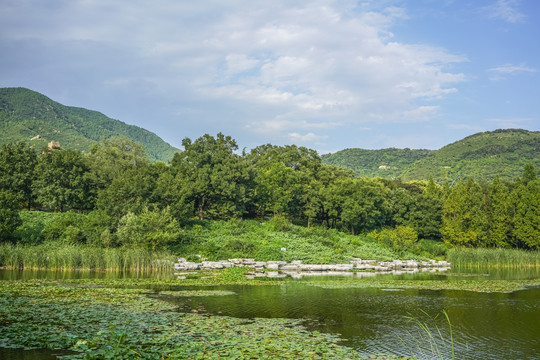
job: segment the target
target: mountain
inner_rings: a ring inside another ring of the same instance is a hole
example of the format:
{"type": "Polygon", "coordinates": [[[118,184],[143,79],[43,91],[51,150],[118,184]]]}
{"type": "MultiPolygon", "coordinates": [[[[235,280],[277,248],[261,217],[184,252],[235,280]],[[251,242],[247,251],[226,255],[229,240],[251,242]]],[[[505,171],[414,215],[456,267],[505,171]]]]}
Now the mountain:
{"type": "Polygon", "coordinates": [[[352,169],[357,176],[392,178],[397,178],[413,164],[417,161],[430,155],[434,151],[430,150],[417,150],[392,148],[377,150],[368,150],[355,148],[338,151],[332,154],[325,154],[321,156],[324,163],[352,169]]]}
{"type": "Polygon", "coordinates": [[[323,162],[353,169],[360,176],[377,176],[390,179],[399,178],[405,181],[414,180],[427,180],[431,175],[437,182],[452,181],[457,178],[466,178],[471,177],[479,181],[490,181],[498,174],[503,180],[512,180],[521,175],[525,164],[531,162],[540,170],[540,132],[517,129],[507,129],[475,134],[436,150],[385,149],[379,150],[346,149],[333,154],[322,155],[323,162]]]}
{"type": "Polygon", "coordinates": [[[64,148],[88,152],[94,144],[98,143],[101,138],[124,136],[141,144],[145,147],[147,155],[151,161],[161,161],[168,162],[178,150],[167,143],[150,131],[112,119],[99,112],[76,107],[64,106],[37,92],[24,88],[0,88],[0,144],[22,140],[27,141],[39,149],[53,141],[58,142],[64,148]]]}

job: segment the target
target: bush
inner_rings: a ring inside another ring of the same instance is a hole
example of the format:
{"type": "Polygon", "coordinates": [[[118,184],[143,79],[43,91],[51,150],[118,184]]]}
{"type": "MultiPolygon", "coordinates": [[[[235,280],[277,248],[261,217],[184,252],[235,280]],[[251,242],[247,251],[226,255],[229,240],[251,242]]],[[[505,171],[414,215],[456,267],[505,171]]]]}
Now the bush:
{"type": "Polygon", "coordinates": [[[405,252],[410,251],[414,248],[418,240],[418,235],[416,231],[412,228],[407,226],[399,226],[394,229],[384,229],[379,232],[374,232],[374,235],[378,242],[387,246],[395,250],[401,254],[405,252]]]}
{"type": "Polygon", "coordinates": [[[288,231],[291,229],[291,224],[288,219],[282,216],[275,216],[266,223],[268,227],[275,231],[279,231],[283,232],[288,231]]]}
{"type": "Polygon", "coordinates": [[[161,249],[174,242],[180,238],[181,230],[177,221],[172,215],[169,208],[161,210],[149,210],[146,208],[138,215],[129,213],[121,218],[117,234],[119,243],[126,246],[131,246],[154,250],[161,249]]]}
{"type": "Polygon", "coordinates": [[[70,211],[64,213],[60,213],[50,222],[44,227],[41,234],[46,242],[58,242],[64,244],[69,244],[84,243],[85,240],[80,227],[84,223],[86,216],[82,214],[80,214],[70,211]]]}

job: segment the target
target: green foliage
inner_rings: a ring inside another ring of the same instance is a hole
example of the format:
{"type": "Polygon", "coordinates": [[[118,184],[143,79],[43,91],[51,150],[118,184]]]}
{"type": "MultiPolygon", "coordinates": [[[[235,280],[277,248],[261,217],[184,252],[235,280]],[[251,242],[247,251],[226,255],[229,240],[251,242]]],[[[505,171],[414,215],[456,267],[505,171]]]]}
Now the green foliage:
{"type": "Polygon", "coordinates": [[[455,359],[454,343],[453,339],[452,326],[448,312],[445,310],[435,316],[431,316],[422,309],[420,315],[411,315],[405,316],[408,322],[414,325],[414,331],[408,331],[407,334],[417,346],[420,351],[422,358],[438,359],[442,360],[447,359],[455,359]],[[448,329],[445,332],[439,324],[438,318],[444,318],[446,324],[448,329]]]}
{"type": "Polygon", "coordinates": [[[290,230],[291,226],[291,224],[289,220],[282,216],[274,216],[265,224],[270,227],[275,231],[284,232],[290,230]]]}
{"type": "Polygon", "coordinates": [[[379,232],[375,232],[374,237],[381,243],[391,248],[400,253],[411,251],[415,246],[418,240],[418,235],[416,231],[412,228],[407,226],[398,226],[394,229],[384,229],[379,232]]]}
{"type": "Polygon", "coordinates": [[[172,216],[169,208],[162,210],[148,210],[146,207],[140,214],[136,215],[130,212],[121,218],[118,230],[118,242],[122,245],[129,247],[139,247],[150,250],[161,250],[178,239],[181,232],[178,222],[172,216]]]}
{"type": "Polygon", "coordinates": [[[348,168],[353,170],[356,176],[361,177],[379,177],[389,179],[397,178],[413,164],[417,161],[430,155],[433,151],[430,150],[402,149],[391,148],[378,150],[369,150],[353,148],[339,151],[335,153],[322,155],[322,161],[327,164],[348,168]]]}
{"type": "Polygon", "coordinates": [[[61,213],[51,213],[39,211],[20,211],[20,215],[22,222],[21,226],[15,231],[15,236],[19,239],[19,243],[27,245],[33,245],[42,243],[44,239],[42,233],[43,229],[46,227],[58,217],[62,215],[61,213]]]}
{"type": "Polygon", "coordinates": [[[424,150],[396,149],[369,150],[357,149],[348,149],[322,156],[323,162],[355,170],[356,176],[380,177],[389,179],[400,178],[405,181],[416,180],[428,180],[431,176],[439,183],[453,180],[459,177],[466,178],[473,177],[480,181],[491,181],[497,176],[506,181],[514,180],[520,174],[524,164],[531,163],[540,168],[540,159],[537,154],[540,143],[540,132],[534,132],[516,129],[509,129],[478,133],[446,146],[436,151],[424,150]]]}
{"type": "Polygon", "coordinates": [[[45,242],[55,242],[66,245],[67,244],[75,244],[84,242],[84,238],[81,229],[78,227],[85,221],[86,215],[80,214],[70,211],[59,215],[45,226],[41,233],[45,242]]]}
{"type": "MultiPolygon", "coordinates": [[[[325,263],[344,263],[355,257],[383,260],[392,260],[400,257],[409,258],[424,258],[401,249],[397,251],[390,248],[380,246],[375,238],[360,235],[354,236],[321,226],[313,226],[308,228],[287,223],[284,231],[277,230],[272,223],[273,219],[266,223],[250,220],[243,220],[239,226],[223,221],[206,221],[202,226],[198,224],[185,228],[182,236],[184,240],[183,244],[171,249],[176,253],[188,258],[190,254],[199,254],[210,260],[221,260],[242,257],[253,258],[258,261],[279,260],[287,261],[302,260],[306,263],[320,264],[325,263]],[[236,231],[231,231],[233,226],[236,231]]],[[[283,218],[279,218],[280,229],[283,225],[283,218]]]]}
{"type": "Polygon", "coordinates": [[[514,209],[515,213],[513,219],[513,235],[517,244],[523,244],[525,247],[533,249],[540,249],[540,180],[531,180],[526,185],[522,184],[517,187],[514,192],[514,209]]]}
{"type": "Polygon", "coordinates": [[[91,151],[87,158],[90,169],[89,177],[91,177],[93,184],[99,189],[104,189],[111,185],[114,179],[122,175],[129,170],[136,170],[148,166],[148,160],[143,146],[125,137],[116,137],[114,138],[104,139],[99,143],[92,147],[91,151]]]}
{"type": "Polygon", "coordinates": [[[17,201],[16,195],[15,195],[9,191],[4,190],[0,190],[0,241],[7,240],[11,238],[15,230],[22,222],[22,221],[19,215],[19,205],[17,201]]]}
{"type": "Polygon", "coordinates": [[[207,134],[192,142],[189,138],[185,138],[182,143],[185,149],[183,152],[175,154],[171,164],[176,175],[180,180],[182,185],[180,189],[183,197],[194,203],[197,215],[201,220],[208,217],[221,219],[244,215],[247,197],[247,190],[246,185],[250,179],[250,170],[247,163],[240,157],[233,152],[238,149],[235,139],[219,133],[216,138],[207,134]]]}
{"type": "Polygon", "coordinates": [[[540,132],[534,132],[516,129],[509,129],[478,133],[446,146],[434,152],[429,156],[414,163],[402,176],[403,180],[420,179],[427,179],[431,174],[437,182],[451,181],[459,177],[473,177],[480,181],[491,181],[497,176],[506,181],[514,180],[521,172],[525,164],[532,162],[538,168],[540,164],[540,159],[538,155],[538,149],[540,145],[540,132]]]}
{"type": "Polygon", "coordinates": [[[150,207],[154,205],[155,199],[153,195],[156,187],[156,181],[159,175],[154,172],[152,167],[148,166],[136,169],[129,169],[115,177],[109,187],[98,192],[96,207],[117,220],[129,212],[136,213],[140,213],[146,207],[150,207]]]}
{"type": "Polygon", "coordinates": [[[34,192],[37,197],[37,201],[49,209],[62,211],[66,209],[92,209],[95,195],[87,175],[89,171],[86,163],[83,158],[81,153],[74,150],[50,149],[43,152],[38,161],[36,168],[36,178],[32,185],[34,192]]]}
{"type": "Polygon", "coordinates": [[[10,142],[27,141],[37,149],[46,146],[48,142],[55,141],[60,142],[61,148],[89,152],[92,147],[102,139],[124,136],[143,145],[150,160],[168,162],[178,150],[166,143],[155,134],[136,126],[126,124],[120,121],[112,119],[98,112],[81,108],[65,106],[53,101],[41,94],[24,88],[0,88],[0,122],[1,144],[10,142]],[[36,139],[30,140],[38,135],[36,139]]]}
{"type": "Polygon", "coordinates": [[[10,268],[71,270],[75,269],[90,270],[98,270],[148,272],[170,272],[172,263],[177,259],[167,251],[153,251],[137,248],[103,248],[78,244],[74,245],[53,243],[46,243],[34,246],[15,245],[8,243],[0,244],[0,266],[10,268]]]}
{"type": "Polygon", "coordinates": [[[451,262],[453,267],[458,268],[488,268],[492,267],[515,268],[536,267],[540,266],[540,251],[531,251],[512,249],[489,249],[483,248],[479,249],[457,248],[448,250],[447,258],[451,262]]]}
{"type": "Polygon", "coordinates": [[[2,323],[0,330],[1,346],[33,348],[71,349],[77,352],[67,358],[78,359],[220,359],[358,359],[365,358],[356,350],[340,345],[337,335],[309,331],[304,328],[301,320],[279,319],[244,319],[221,316],[209,316],[178,312],[175,305],[162,301],[163,297],[149,298],[147,290],[94,287],[62,286],[52,281],[42,284],[35,282],[2,281],[0,285],[0,316],[2,323]]]}
{"type": "Polygon", "coordinates": [[[0,151],[0,191],[3,190],[9,191],[14,194],[19,202],[29,208],[32,204],[34,200],[34,195],[32,189],[32,183],[35,178],[35,168],[37,164],[37,158],[35,150],[22,141],[17,143],[8,143],[2,144],[0,151]]]}

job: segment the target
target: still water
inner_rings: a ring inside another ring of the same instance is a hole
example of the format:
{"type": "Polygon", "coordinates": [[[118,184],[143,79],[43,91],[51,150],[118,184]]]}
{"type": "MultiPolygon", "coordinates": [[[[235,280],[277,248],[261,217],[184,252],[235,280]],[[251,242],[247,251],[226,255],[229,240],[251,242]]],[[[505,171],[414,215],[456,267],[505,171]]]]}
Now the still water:
{"type": "MultiPolygon", "coordinates": [[[[412,355],[427,359],[437,358],[431,349],[439,350],[445,359],[452,357],[452,343],[456,359],[540,359],[540,288],[533,288],[509,293],[484,293],[450,290],[435,290],[361,289],[357,288],[329,289],[316,286],[320,280],[316,278],[301,282],[292,280],[284,285],[274,286],[223,286],[218,289],[233,291],[237,295],[209,297],[170,298],[166,301],[173,301],[182,309],[187,311],[196,310],[204,313],[245,318],[266,317],[303,319],[307,327],[314,330],[340,334],[344,344],[366,354],[377,353],[390,353],[398,355],[412,355]],[[417,321],[426,326],[437,341],[429,341],[417,321]],[[451,325],[441,312],[447,312],[451,325]],[[439,340],[439,330],[444,341],[439,340]]],[[[507,272],[438,275],[422,274],[400,276],[407,279],[435,279],[446,282],[449,278],[464,277],[492,279],[538,278],[537,270],[523,273],[507,272]]],[[[11,279],[15,277],[55,277],[50,272],[30,275],[0,272],[0,279],[11,279]]],[[[111,276],[106,274],[62,273],[64,277],[102,277],[111,276]]]]}

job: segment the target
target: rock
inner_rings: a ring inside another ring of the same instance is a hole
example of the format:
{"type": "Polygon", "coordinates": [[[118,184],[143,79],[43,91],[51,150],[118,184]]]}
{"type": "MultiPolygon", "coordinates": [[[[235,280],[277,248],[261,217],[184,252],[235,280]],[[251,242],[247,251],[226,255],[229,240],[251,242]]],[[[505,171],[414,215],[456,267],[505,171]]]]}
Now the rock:
{"type": "Polygon", "coordinates": [[[297,271],[299,269],[298,265],[286,264],[284,265],[279,265],[279,270],[287,270],[292,271],[290,270],[297,271]]]}

